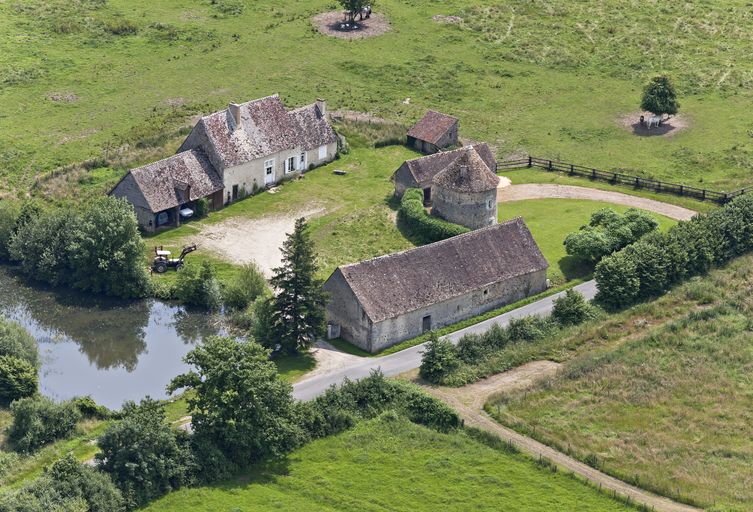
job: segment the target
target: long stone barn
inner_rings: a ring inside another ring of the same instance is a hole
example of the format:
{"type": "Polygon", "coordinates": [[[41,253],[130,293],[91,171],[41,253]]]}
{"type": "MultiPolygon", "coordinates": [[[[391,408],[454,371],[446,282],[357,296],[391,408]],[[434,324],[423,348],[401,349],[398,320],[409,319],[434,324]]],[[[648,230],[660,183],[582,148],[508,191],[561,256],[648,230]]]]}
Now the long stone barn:
{"type": "Polygon", "coordinates": [[[547,287],[547,262],[522,219],[518,218],[428,245],[337,268],[323,286],[330,296],[327,312],[330,332],[371,353],[376,353],[390,346],[428,331],[452,324],[544,291],[547,287]]]}

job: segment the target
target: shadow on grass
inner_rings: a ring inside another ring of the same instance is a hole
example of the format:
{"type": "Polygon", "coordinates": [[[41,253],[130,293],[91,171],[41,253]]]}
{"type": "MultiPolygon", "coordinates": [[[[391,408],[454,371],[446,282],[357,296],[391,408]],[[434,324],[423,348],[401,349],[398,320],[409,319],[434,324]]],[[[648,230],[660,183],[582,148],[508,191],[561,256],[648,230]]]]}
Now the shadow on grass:
{"type": "Polygon", "coordinates": [[[219,489],[230,491],[251,485],[265,485],[274,483],[278,477],[288,476],[290,472],[290,463],[287,456],[262,461],[247,468],[240,470],[238,475],[227,480],[211,484],[210,486],[219,489]]]}
{"type": "Polygon", "coordinates": [[[583,279],[592,275],[594,269],[593,265],[583,261],[573,256],[568,255],[560,259],[557,263],[557,265],[567,281],[571,281],[575,279],[583,279]]]}
{"type": "Polygon", "coordinates": [[[273,361],[277,367],[279,373],[287,380],[291,382],[296,380],[315,368],[316,362],[313,356],[309,353],[304,354],[288,355],[279,355],[274,357],[273,361]]]}

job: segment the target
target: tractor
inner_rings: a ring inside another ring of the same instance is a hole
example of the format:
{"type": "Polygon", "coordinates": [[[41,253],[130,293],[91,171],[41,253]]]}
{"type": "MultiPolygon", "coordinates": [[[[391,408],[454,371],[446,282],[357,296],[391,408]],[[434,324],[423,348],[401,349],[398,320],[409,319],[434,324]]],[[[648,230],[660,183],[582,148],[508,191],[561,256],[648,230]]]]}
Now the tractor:
{"type": "Polygon", "coordinates": [[[185,256],[197,249],[196,243],[190,245],[184,246],[178,258],[170,258],[171,252],[167,250],[164,250],[163,246],[155,247],[155,257],[152,264],[152,270],[160,274],[165,272],[170,268],[176,269],[176,271],[183,267],[185,256]]]}

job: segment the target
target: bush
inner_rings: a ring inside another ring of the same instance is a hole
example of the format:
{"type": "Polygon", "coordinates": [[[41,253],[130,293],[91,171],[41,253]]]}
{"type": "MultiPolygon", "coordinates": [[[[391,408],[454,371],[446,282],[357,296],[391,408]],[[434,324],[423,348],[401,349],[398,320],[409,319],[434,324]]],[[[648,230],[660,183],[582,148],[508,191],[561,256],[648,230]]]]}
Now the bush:
{"type": "Polygon", "coordinates": [[[263,295],[269,291],[268,285],[266,279],[259,268],[256,264],[246,264],[241,267],[235,280],[226,286],[223,292],[223,299],[226,307],[235,310],[241,310],[245,309],[259,297],[263,295]]]}
{"type": "Polygon", "coordinates": [[[17,201],[3,200],[0,203],[0,260],[6,261],[10,259],[10,254],[8,246],[11,237],[15,231],[16,225],[21,213],[20,205],[17,201]]]}
{"type": "Polygon", "coordinates": [[[577,325],[593,317],[593,308],[587,302],[582,294],[572,289],[565,291],[565,295],[555,300],[552,313],[552,317],[561,325],[577,325]]]}
{"type": "Polygon", "coordinates": [[[12,356],[26,361],[35,368],[39,368],[39,361],[38,346],[36,340],[18,323],[0,318],[0,356],[12,356]]]}
{"type": "Polygon", "coordinates": [[[109,477],[93,468],[79,463],[71,453],[56,461],[46,473],[18,491],[4,495],[0,502],[0,512],[12,511],[35,512],[68,511],[119,512],[124,510],[124,499],[109,477]]]}
{"type": "Polygon", "coordinates": [[[104,406],[97,404],[92,397],[88,396],[83,397],[77,397],[72,399],[71,401],[84,418],[91,419],[103,420],[111,418],[114,413],[104,406]]]}
{"type": "Polygon", "coordinates": [[[424,208],[423,201],[423,191],[419,189],[407,189],[403,195],[398,213],[398,220],[404,224],[410,230],[413,235],[418,237],[425,243],[432,243],[465,233],[470,232],[469,228],[448,222],[437,217],[430,216],[424,208]]]}
{"type": "Polygon", "coordinates": [[[56,403],[45,397],[37,397],[33,398],[23,398],[12,403],[11,408],[13,419],[12,423],[8,430],[8,439],[15,450],[24,453],[31,452],[50,442],[67,437],[74,431],[77,423],[81,418],[81,414],[72,402],[56,403]]]}
{"type": "Polygon", "coordinates": [[[657,230],[658,224],[651,216],[644,212],[631,208],[622,215],[609,208],[603,208],[593,213],[590,220],[589,225],[581,227],[579,231],[569,234],[565,239],[564,244],[568,254],[588,262],[595,263],[604,257],[638,240],[645,235],[657,230]]]}
{"type": "Polygon", "coordinates": [[[12,401],[32,396],[37,393],[38,387],[38,379],[37,368],[33,366],[26,360],[18,358],[14,356],[2,355],[0,358],[0,406],[7,407],[12,401]]]}
{"type": "Polygon", "coordinates": [[[420,376],[430,382],[436,383],[440,381],[441,377],[457,368],[460,363],[457,357],[453,344],[446,338],[440,338],[436,332],[431,332],[428,340],[422,353],[422,360],[419,372],[420,376]]]}
{"type": "Polygon", "coordinates": [[[637,270],[634,260],[627,254],[623,252],[618,252],[602,260],[596,267],[594,275],[598,285],[597,300],[609,307],[616,308],[632,303],[637,299],[640,289],[640,282],[637,276],[637,270]]]}
{"type": "Polygon", "coordinates": [[[138,33],[138,28],[136,24],[128,20],[124,19],[116,19],[106,22],[104,25],[104,29],[111,34],[116,35],[132,35],[138,33]]]}
{"type": "Polygon", "coordinates": [[[204,261],[199,267],[186,264],[178,273],[177,282],[175,288],[175,296],[181,301],[187,304],[198,306],[210,310],[219,310],[222,304],[221,291],[219,282],[216,277],[214,270],[208,262],[204,261]]]}
{"type": "Polygon", "coordinates": [[[96,457],[100,468],[109,474],[115,484],[121,491],[129,509],[136,508],[170,491],[189,484],[193,481],[195,463],[190,448],[190,439],[185,432],[176,430],[166,423],[164,405],[147,397],[138,405],[132,402],[125,402],[123,409],[123,419],[111,425],[100,438],[98,443],[101,450],[96,457]]]}
{"type": "Polygon", "coordinates": [[[533,315],[520,318],[514,318],[510,320],[507,329],[507,334],[510,341],[533,341],[542,339],[551,333],[555,327],[553,320],[549,317],[544,317],[536,315],[533,315]]]}
{"type": "Polygon", "coordinates": [[[199,198],[195,203],[194,214],[196,218],[203,218],[207,216],[209,211],[209,201],[205,198],[199,198]]]}

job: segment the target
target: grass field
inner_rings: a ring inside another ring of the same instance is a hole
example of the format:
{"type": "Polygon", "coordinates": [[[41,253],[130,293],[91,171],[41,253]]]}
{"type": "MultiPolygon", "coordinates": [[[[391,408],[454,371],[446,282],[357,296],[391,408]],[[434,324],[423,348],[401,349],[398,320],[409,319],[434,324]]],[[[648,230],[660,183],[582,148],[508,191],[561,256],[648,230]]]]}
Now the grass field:
{"type": "MultiPolygon", "coordinates": [[[[194,115],[219,109],[230,103],[279,92],[290,105],[299,105],[325,95],[331,106],[371,112],[408,123],[430,107],[461,116],[463,136],[495,144],[501,156],[527,151],[533,154],[717,188],[733,188],[749,183],[753,149],[750,118],[752,67],[746,58],[752,27],[750,10],[738,0],[673,4],[612,0],[586,3],[557,0],[533,4],[521,0],[491,5],[469,0],[443,2],[383,0],[377,9],[388,16],[393,29],[381,37],[357,41],[344,41],[319,34],[309,21],[315,14],[335,8],[329,1],[161,0],[19,0],[0,3],[0,176],[5,190],[23,194],[52,169],[94,158],[70,185],[93,193],[123,173],[130,154],[145,162],[175,149],[183,129],[194,115]],[[648,77],[661,69],[674,75],[679,85],[681,108],[691,127],[671,137],[637,137],[616,123],[620,115],[637,110],[641,87],[648,77]],[[434,21],[434,15],[460,16],[461,23],[434,21]]],[[[49,187],[51,191],[65,194],[65,187],[49,187]]]]}
{"type": "MultiPolygon", "coordinates": [[[[753,382],[749,376],[753,363],[753,341],[750,317],[753,306],[750,299],[753,288],[753,256],[740,259],[702,279],[695,279],[654,303],[645,304],[568,333],[567,337],[529,345],[529,358],[558,358],[566,362],[557,377],[521,394],[499,397],[487,404],[487,410],[504,423],[581,458],[618,477],[669,496],[718,510],[749,511],[753,498],[750,476],[753,472],[753,382]]],[[[517,354],[511,349],[510,358],[517,354]]]]}
{"type": "MultiPolygon", "coordinates": [[[[593,267],[584,264],[575,258],[567,255],[563,243],[566,236],[589,222],[592,213],[601,208],[611,208],[623,214],[629,207],[596,201],[561,199],[536,199],[532,200],[505,202],[499,204],[499,217],[500,221],[521,216],[525,222],[549,264],[548,276],[554,285],[559,285],[568,280],[583,278],[591,273],[593,267]]],[[[676,223],[673,220],[657,214],[649,214],[659,222],[659,228],[665,230],[676,223]]]]}
{"type": "Polygon", "coordinates": [[[242,479],[215,486],[182,490],[169,495],[146,508],[149,512],[193,510],[198,511],[238,510],[377,511],[490,510],[545,511],[558,510],[605,511],[630,510],[625,506],[616,502],[571,477],[542,468],[520,455],[513,455],[496,450],[474,440],[464,433],[440,434],[402,419],[383,417],[360,424],[353,430],[340,435],[314,442],[292,453],[287,459],[260,467],[242,479]]]}

